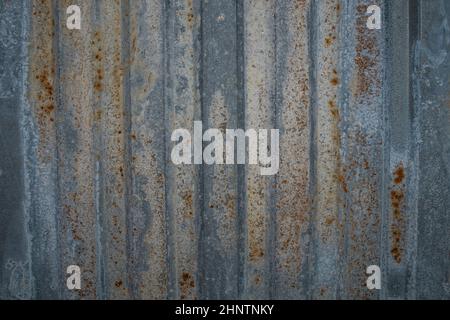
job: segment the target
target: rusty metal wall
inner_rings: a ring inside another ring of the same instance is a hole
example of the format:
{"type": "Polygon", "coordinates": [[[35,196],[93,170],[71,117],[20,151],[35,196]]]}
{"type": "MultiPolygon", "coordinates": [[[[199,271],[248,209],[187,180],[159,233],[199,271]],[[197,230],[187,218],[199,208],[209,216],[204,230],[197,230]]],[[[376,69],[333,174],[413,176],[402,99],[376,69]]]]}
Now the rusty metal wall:
{"type": "Polygon", "coordinates": [[[232,0],[33,0],[0,0],[0,299],[270,299],[450,299],[450,1],[438,0],[232,0]],[[280,128],[280,169],[276,176],[261,176],[254,165],[174,165],[170,159],[172,131],[177,128],[193,129],[194,120],[202,120],[204,128],[280,128]],[[69,291],[66,287],[66,267],[73,264],[82,267],[82,290],[69,291]],[[381,30],[366,29],[366,7],[372,4],[380,5],[383,17],[381,30]],[[82,30],[66,29],[66,7],[77,3],[82,10],[82,30]],[[379,265],[382,272],[382,290],[367,290],[366,266],[379,265]]]}

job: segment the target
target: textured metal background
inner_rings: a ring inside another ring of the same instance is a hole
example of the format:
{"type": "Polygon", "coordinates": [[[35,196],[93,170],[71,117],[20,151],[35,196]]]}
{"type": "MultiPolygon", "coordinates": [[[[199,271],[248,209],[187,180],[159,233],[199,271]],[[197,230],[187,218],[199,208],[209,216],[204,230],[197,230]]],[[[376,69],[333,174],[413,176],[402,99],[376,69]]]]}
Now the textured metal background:
{"type": "Polygon", "coordinates": [[[361,299],[450,298],[450,0],[298,0],[223,0],[124,0],[120,1],[62,0],[0,0],[0,298],[88,298],[202,299],[216,298],[361,299]],[[175,166],[170,160],[170,135],[175,128],[193,128],[193,120],[202,120],[206,128],[280,128],[280,170],[276,176],[260,176],[257,168],[249,165],[175,166]],[[67,291],[65,268],[72,263],[82,267],[82,291],[67,291]],[[383,15],[382,31],[366,29],[366,6],[380,4],[383,15]],[[370,291],[365,287],[367,265],[378,264],[382,271],[382,289],[370,291]],[[78,4],[82,11],[82,31],[66,29],[66,8],[71,4],[78,4]]]}

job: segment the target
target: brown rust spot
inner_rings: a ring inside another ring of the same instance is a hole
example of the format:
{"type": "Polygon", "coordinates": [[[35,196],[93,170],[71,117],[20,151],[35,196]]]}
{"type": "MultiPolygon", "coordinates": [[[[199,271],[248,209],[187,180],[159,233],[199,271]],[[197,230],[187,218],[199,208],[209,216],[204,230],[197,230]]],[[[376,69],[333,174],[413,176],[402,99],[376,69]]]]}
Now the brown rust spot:
{"type": "Polygon", "coordinates": [[[52,104],[48,106],[47,105],[46,111],[49,113],[53,111],[54,109],[54,105],[52,104]]]}
{"type": "Polygon", "coordinates": [[[104,77],[104,74],[103,69],[99,68],[96,71],[96,75],[94,83],[94,89],[99,92],[102,91],[103,88],[102,81],[104,77]]]}
{"type": "MultiPolygon", "coordinates": [[[[39,113],[37,113],[40,125],[44,125],[44,121],[48,120],[52,123],[54,120],[55,102],[53,84],[53,73],[54,67],[48,66],[44,66],[41,70],[37,71],[34,77],[37,81],[37,83],[39,90],[36,96],[36,99],[39,113]]],[[[40,131],[42,136],[44,136],[44,126],[42,126],[40,131]]]]}
{"type": "Polygon", "coordinates": [[[45,114],[50,115],[53,111],[55,108],[53,104],[48,104],[50,105],[44,105],[39,108],[45,113],[45,114]]]}
{"type": "Polygon", "coordinates": [[[100,80],[104,79],[103,78],[103,73],[102,69],[97,69],[97,78],[100,80]]]}
{"type": "Polygon", "coordinates": [[[330,112],[335,119],[339,120],[340,118],[339,111],[336,104],[333,100],[329,100],[328,103],[328,107],[330,111],[330,112]]]}
{"type": "Polygon", "coordinates": [[[97,53],[95,55],[95,60],[99,61],[98,62],[102,61],[103,57],[101,52],[101,48],[99,48],[97,53]]]}
{"type": "Polygon", "coordinates": [[[335,218],[331,216],[327,217],[326,216],[325,223],[325,224],[329,226],[333,224],[335,222],[335,218]]]}
{"type": "Polygon", "coordinates": [[[103,91],[103,86],[101,82],[99,81],[95,81],[94,84],[93,88],[97,91],[99,92],[103,91]]]}
{"type": "Polygon", "coordinates": [[[235,216],[236,202],[236,198],[231,194],[226,194],[225,199],[226,197],[225,207],[227,208],[227,212],[229,212],[231,216],[235,216]]]}
{"type": "Polygon", "coordinates": [[[190,24],[193,22],[194,18],[194,14],[191,12],[190,11],[187,15],[187,19],[190,24]]]}
{"type": "Polygon", "coordinates": [[[184,299],[189,293],[192,289],[193,288],[195,288],[195,282],[193,277],[190,273],[186,272],[184,272],[181,274],[181,278],[179,282],[180,287],[181,291],[181,299],[184,299]]]}
{"type": "Polygon", "coordinates": [[[123,284],[122,280],[118,280],[115,282],[115,286],[118,288],[122,286],[123,284]]]}
{"type": "Polygon", "coordinates": [[[367,170],[369,169],[369,162],[366,160],[364,160],[363,163],[363,168],[367,170]]]}
{"type": "Polygon", "coordinates": [[[391,248],[390,252],[394,260],[399,264],[402,260],[403,250],[403,246],[402,231],[404,228],[404,220],[402,214],[402,209],[404,205],[404,201],[405,195],[404,196],[403,186],[402,182],[404,181],[405,175],[404,169],[401,163],[395,170],[393,174],[393,182],[394,186],[390,194],[392,209],[391,236],[391,248]]]}
{"type": "Polygon", "coordinates": [[[340,183],[344,192],[347,193],[348,193],[348,188],[347,183],[345,178],[342,174],[338,176],[338,180],[340,183]]]}
{"type": "Polygon", "coordinates": [[[95,121],[100,121],[102,118],[102,112],[101,110],[97,110],[95,113],[94,118],[95,121]]]}
{"type": "Polygon", "coordinates": [[[401,206],[402,202],[404,198],[404,195],[402,191],[398,191],[395,190],[391,191],[391,199],[392,205],[395,210],[394,211],[394,217],[398,217],[400,213],[399,210],[401,206]],[[398,209],[398,213],[397,211],[398,209]]]}
{"type": "Polygon", "coordinates": [[[188,0],[186,6],[186,20],[189,27],[191,29],[193,28],[195,23],[196,23],[196,18],[194,14],[193,6],[193,2],[192,0],[188,0]]]}
{"type": "Polygon", "coordinates": [[[252,248],[252,249],[249,254],[250,261],[254,261],[259,259],[263,257],[264,255],[264,253],[262,249],[260,248],[252,248]]]}
{"type": "Polygon", "coordinates": [[[188,191],[181,194],[181,198],[183,201],[184,202],[183,205],[184,208],[183,213],[185,216],[185,217],[192,218],[193,216],[193,196],[191,192],[188,191]]]}
{"type": "Polygon", "coordinates": [[[101,90],[102,92],[102,87],[103,89],[101,82],[97,81],[95,81],[94,86],[94,88],[95,90],[100,92],[101,90]]]}
{"type": "Polygon", "coordinates": [[[401,236],[401,231],[399,227],[394,225],[392,227],[391,225],[392,239],[392,244],[391,251],[390,251],[392,256],[397,263],[400,263],[402,259],[401,236]]]}
{"type": "Polygon", "coordinates": [[[400,164],[394,172],[394,182],[395,184],[399,184],[402,183],[405,177],[405,174],[404,169],[402,164],[400,164]]]}
{"type": "Polygon", "coordinates": [[[92,43],[93,45],[97,44],[97,49],[95,53],[94,54],[94,61],[97,67],[96,68],[94,76],[94,80],[93,87],[96,92],[100,92],[103,91],[103,86],[102,82],[104,78],[104,71],[102,65],[101,67],[101,63],[103,59],[103,55],[101,46],[100,41],[101,43],[101,35],[99,31],[96,31],[94,34],[92,43]]]}
{"type": "Polygon", "coordinates": [[[49,79],[49,74],[46,68],[41,73],[36,76],[36,79],[38,79],[40,83],[42,88],[44,89],[48,96],[52,96],[53,94],[53,87],[49,79]]]}

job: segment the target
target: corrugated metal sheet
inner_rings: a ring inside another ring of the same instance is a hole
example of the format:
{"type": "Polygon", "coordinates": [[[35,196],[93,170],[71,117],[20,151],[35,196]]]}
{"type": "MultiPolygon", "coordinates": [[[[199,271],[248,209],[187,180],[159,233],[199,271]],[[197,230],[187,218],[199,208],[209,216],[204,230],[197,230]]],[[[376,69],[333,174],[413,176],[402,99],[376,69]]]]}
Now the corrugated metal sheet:
{"type": "Polygon", "coordinates": [[[0,298],[97,299],[111,298],[174,299],[274,298],[305,299],[450,298],[450,26],[450,2],[442,0],[304,0],[300,1],[278,0],[186,0],[58,1],[2,0],[0,8],[0,298]],[[174,165],[170,159],[172,131],[177,128],[193,129],[194,120],[202,120],[204,128],[280,128],[280,169],[276,176],[262,176],[254,165],[174,165]],[[72,264],[81,266],[82,290],[69,291],[66,287],[66,267],[72,264]],[[82,30],[66,29],[66,7],[77,3],[82,10],[82,30]],[[367,5],[378,4],[383,13],[382,30],[367,30],[367,5]],[[366,266],[380,265],[382,273],[382,290],[366,289],[366,266]]]}

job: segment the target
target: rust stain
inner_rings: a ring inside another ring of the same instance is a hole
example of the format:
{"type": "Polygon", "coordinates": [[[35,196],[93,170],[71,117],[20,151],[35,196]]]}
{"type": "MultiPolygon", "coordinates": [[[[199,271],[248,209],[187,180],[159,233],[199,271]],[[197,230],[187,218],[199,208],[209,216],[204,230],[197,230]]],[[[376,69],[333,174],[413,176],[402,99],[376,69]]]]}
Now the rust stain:
{"type": "Polygon", "coordinates": [[[193,197],[191,192],[185,192],[182,196],[182,198],[184,202],[184,206],[187,208],[188,208],[186,215],[189,217],[193,217],[193,209],[192,211],[193,203],[193,197]]]}
{"type": "Polygon", "coordinates": [[[391,227],[392,237],[392,243],[391,254],[394,259],[397,263],[400,263],[402,259],[402,250],[400,246],[401,238],[401,229],[394,225],[391,227]]]}
{"type": "Polygon", "coordinates": [[[339,83],[339,79],[337,77],[333,77],[330,81],[331,84],[335,86],[337,86],[339,83]]]}
{"type": "MultiPolygon", "coordinates": [[[[49,80],[48,76],[49,76],[48,70],[44,69],[40,74],[36,76],[36,80],[37,78],[40,82],[42,87],[49,97],[53,95],[53,87],[49,80]]],[[[54,73],[54,71],[52,71],[52,76],[54,73]]]]}
{"type": "Polygon", "coordinates": [[[395,170],[394,175],[394,183],[397,184],[398,184],[402,183],[405,177],[404,169],[402,165],[401,165],[395,170]]]}
{"type": "Polygon", "coordinates": [[[344,192],[347,193],[348,193],[349,189],[348,191],[348,186],[345,178],[344,175],[340,174],[339,176],[338,174],[338,180],[340,183],[344,192]]]}
{"type": "Polygon", "coordinates": [[[100,110],[96,110],[94,116],[94,120],[98,122],[99,121],[102,119],[102,111],[100,110]]]}
{"type": "Polygon", "coordinates": [[[103,59],[103,56],[101,44],[101,33],[98,31],[96,31],[93,36],[93,39],[92,44],[97,46],[94,53],[94,60],[97,66],[95,73],[93,87],[96,92],[100,92],[103,90],[103,86],[102,81],[104,77],[104,72],[103,68],[101,64],[103,59]]]}
{"type": "Polygon", "coordinates": [[[39,140],[38,157],[41,162],[46,163],[50,161],[53,155],[54,147],[56,138],[54,130],[55,112],[57,108],[54,88],[56,64],[54,48],[54,34],[55,24],[52,5],[47,2],[43,1],[41,2],[33,2],[33,15],[31,23],[32,36],[30,44],[30,54],[31,52],[29,79],[30,84],[29,99],[34,115],[39,135],[39,140]]]}
{"type": "Polygon", "coordinates": [[[196,16],[194,14],[193,6],[193,2],[192,0],[188,0],[187,5],[186,12],[187,10],[186,17],[187,25],[188,25],[191,30],[192,30],[197,20],[196,16]]]}
{"type": "MultiPolygon", "coordinates": [[[[306,17],[310,1],[292,1],[289,6],[288,22],[288,31],[292,36],[288,49],[286,77],[282,91],[284,107],[281,116],[286,131],[280,147],[285,156],[280,158],[280,165],[279,178],[276,182],[274,188],[277,195],[276,205],[276,249],[278,257],[275,268],[283,275],[283,288],[294,288],[298,282],[298,276],[302,271],[303,249],[302,234],[308,226],[309,220],[308,212],[311,199],[308,192],[309,174],[306,164],[309,160],[307,150],[310,146],[302,137],[308,136],[310,131],[308,116],[310,83],[309,74],[304,63],[307,58],[308,45],[302,36],[308,28],[308,23],[306,17]],[[296,251],[300,254],[294,255],[288,253],[296,251]]],[[[260,263],[268,253],[264,251],[263,241],[258,239],[249,247],[249,261],[260,263]]],[[[260,282],[268,282],[263,277],[260,282]]]]}
{"type": "MultiPolygon", "coordinates": [[[[329,36],[326,36],[324,41],[325,43],[325,47],[329,47],[337,38],[335,34],[330,33],[330,34],[327,35],[329,36]]],[[[332,28],[331,28],[333,32],[334,32],[336,28],[333,25],[332,28]]]]}
{"type": "Polygon", "coordinates": [[[329,226],[333,224],[336,220],[335,217],[331,216],[327,217],[326,216],[325,223],[325,224],[329,226]]]}
{"type": "MultiPolygon", "coordinates": [[[[339,121],[340,119],[339,109],[338,108],[336,104],[333,100],[329,100],[328,103],[328,107],[330,111],[331,115],[332,113],[333,118],[339,121]]],[[[337,131],[338,131],[337,127],[336,130],[337,131]]]]}
{"type": "Polygon", "coordinates": [[[262,280],[260,275],[256,275],[254,278],[254,282],[257,286],[258,285],[261,283],[261,279],[262,280]]]}
{"type": "Polygon", "coordinates": [[[96,81],[94,84],[94,89],[97,91],[102,91],[102,86],[101,82],[96,81]]]}
{"type": "Polygon", "coordinates": [[[399,264],[402,260],[403,252],[404,250],[402,245],[403,243],[402,231],[404,227],[405,222],[402,213],[402,209],[404,205],[404,200],[405,196],[404,191],[404,185],[401,183],[404,181],[405,175],[404,168],[401,162],[394,171],[393,174],[393,182],[394,186],[391,191],[390,196],[392,208],[392,221],[390,229],[391,229],[391,248],[390,252],[394,260],[399,264]]]}
{"type": "Polygon", "coordinates": [[[262,249],[257,247],[253,247],[249,253],[249,254],[250,261],[255,261],[262,258],[264,255],[264,253],[262,249]]]}
{"type": "Polygon", "coordinates": [[[194,20],[194,14],[191,12],[190,11],[187,15],[187,19],[190,24],[192,24],[192,23],[194,20]]]}
{"type": "Polygon", "coordinates": [[[369,135],[360,128],[355,128],[349,132],[347,142],[353,147],[357,145],[358,149],[345,158],[345,177],[352,190],[352,200],[347,206],[349,228],[345,231],[348,236],[348,252],[349,260],[346,268],[348,275],[347,279],[349,288],[349,297],[361,299],[374,297],[373,292],[369,292],[365,284],[366,279],[365,270],[367,261],[374,261],[379,258],[378,242],[378,238],[373,236],[379,232],[380,220],[379,209],[379,169],[371,163],[376,161],[373,155],[373,149],[382,140],[373,141],[373,136],[369,135]],[[361,169],[367,170],[362,173],[361,169]]]}
{"type": "Polygon", "coordinates": [[[38,114],[41,120],[49,119],[50,121],[54,120],[53,112],[55,108],[54,102],[55,104],[53,84],[54,80],[53,78],[54,74],[54,68],[52,67],[50,72],[48,71],[49,67],[45,66],[43,68],[35,77],[38,81],[39,85],[42,90],[38,93],[37,100],[39,103],[41,112],[38,114]]]}
{"type": "Polygon", "coordinates": [[[403,192],[394,190],[392,191],[391,192],[391,197],[392,205],[395,210],[394,211],[394,216],[395,218],[399,218],[400,216],[400,210],[401,204],[403,200],[404,196],[403,192]]]}
{"type": "Polygon", "coordinates": [[[179,282],[181,293],[179,298],[184,299],[188,297],[193,288],[195,288],[195,281],[193,277],[190,273],[186,272],[182,272],[180,281],[179,282]]]}

